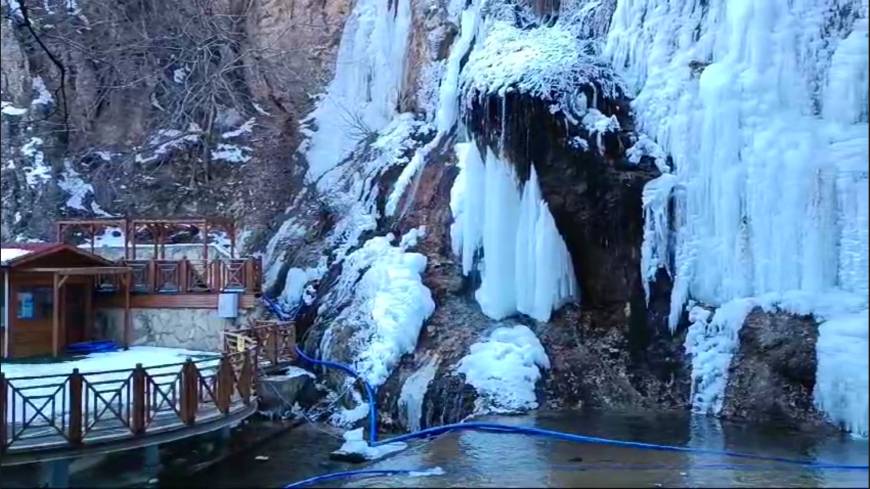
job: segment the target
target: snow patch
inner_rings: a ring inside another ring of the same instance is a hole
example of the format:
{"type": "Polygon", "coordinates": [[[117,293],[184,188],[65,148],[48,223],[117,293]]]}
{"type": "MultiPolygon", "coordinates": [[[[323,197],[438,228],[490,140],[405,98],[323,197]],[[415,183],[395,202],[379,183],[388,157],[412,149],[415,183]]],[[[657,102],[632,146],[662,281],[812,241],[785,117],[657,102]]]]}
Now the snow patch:
{"type": "Polygon", "coordinates": [[[70,208],[83,211],[105,217],[110,217],[112,215],[103,210],[93,197],[94,190],[92,185],[84,181],[81,176],[72,166],[68,160],[64,162],[64,169],[61,174],[61,179],[58,180],[58,186],[70,195],[65,203],[70,208]],[[91,194],[91,199],[88,205],[85,205],[85,199],[91,194]]]}
{"type": "Polygon", "coordinates": [[[0,104],[0,113],[11,116],[15,116],[17,117],[26,114],[28,110],[25,108],[20,108],[16,107],[10,102],[6,101],[2,101],[0,104]]]}
{"type": "Polygon", "coordinates": [[[255,118],[253,117],[249,119],[238,128],[231,131],[225,132],[220,136],[224,139],[228,139],[240,136],[251,133],[255,122],[255,118]]]}
{"type": "Polygon", "coordinates": [[[47,88],[43,80],[40,76],[37,76],[32,78],[32,86],[37,96],[31,101],[31,106],[38,105],[45,105],[47,106],[53,104],[54,100],[51,94],[47,88]]]}
{"type": "Polygon", "coordinates": [[[476,406],[478,412],[508,413],[536,409],[538,405],[535,394],[535,385],[541,377],[541,369],[550,369],[550,363],[545,351],[537,337],[526,325],[497,327],[486,340],[472,344],[468,355],[462,358],[455,368],[457,373],[464,374],[467,383],[475,387],[479,397],[476,406]]]}
{"type": "Polygon", "coordinates": [[[369,445],[363,438],[363,428],[358,428],[344,433],[343,437],[345,441],[340,448],[333,453],[337,455],[358,455],[370,461],[379,459],[385,456],[407,448],[407,444],[402,442],[387,443],[373,447],[369,445]]]}
{"type": "Polygon", "coordinates": [[[247,146],[240,146],[229,144],[219,143],[216,149],[212,150],[211,155],[212,159],[226,161],[232,163],[245,163],[251,159],[250,155],[253,149],[247,146]]]}

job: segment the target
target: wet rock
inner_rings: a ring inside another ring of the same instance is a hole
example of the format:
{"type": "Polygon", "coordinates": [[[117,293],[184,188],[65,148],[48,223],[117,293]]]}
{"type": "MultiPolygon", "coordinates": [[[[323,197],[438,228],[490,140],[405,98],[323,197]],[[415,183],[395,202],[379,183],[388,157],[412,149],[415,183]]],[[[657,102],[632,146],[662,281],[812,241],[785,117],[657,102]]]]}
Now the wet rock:
{"type": "Polygon", "coordinates": [[[818,326],[811,316],[797,316],[782,312],[765,312],[760,308],[756,308],[748,315],[740,332],[740,347],[732,360],[721,416],[763,423],[785,424],[797,427],[811,427],[825,425],[823,418],[813,405],[812,399],[817,361],[815,347],[818,335],[818,326]]]}
{"type": "Polygon", "coordinates": [[[296,367],[291,367],[289,371],[283,374],[265,376],[258,380],[259,409],[268,412],[283,412],[288,410],[301,399],[301,393],[308,392],[314,387],[314,375],[307,371],[296,367]]]}

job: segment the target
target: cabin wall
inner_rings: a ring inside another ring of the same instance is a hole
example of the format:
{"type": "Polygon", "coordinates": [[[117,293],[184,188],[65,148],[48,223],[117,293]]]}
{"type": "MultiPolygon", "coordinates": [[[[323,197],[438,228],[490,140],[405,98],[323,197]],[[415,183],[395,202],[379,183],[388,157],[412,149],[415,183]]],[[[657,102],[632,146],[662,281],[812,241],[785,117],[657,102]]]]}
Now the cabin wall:
{"type": "MultiPolygon", "coordinates": [[[[13,358],[53,354],[53,273],[43,273],[11,272],[10,280],[9,311],[8,315],[10,324],[9,337],[9,357],[13,358]],[[35,288],[42,289],[43,293],[48,295],[49,303],[37,301],[34,306],[37,310],[34,318],[20,318],[19,292],[33,292],[35,288]]],[[[66,313],[62,294],[59,314],[59,342],[61,352],[66,348],[67,328],[66,313]]],[[[90,295],[93,289],[90,277],[71,276],[64,283],[71,285],[82,285],[81,290],[90,295]]],[[[91,302],[89,297],[84,299],[85,307],[85,322],[90,315],[91,302]]]]}
{"type": "MultiPolygon", "coordinates": [[[[212,351],[221,351],[221,332],[227,329],[232,329],[238,324],[244,324],[247,313],[240,309],[239,313],[240,317],[233,320],[218,317],[216,310],[212,309],[135,308],[130,310],[132,327],[131,346],[142,345],[212,351]]],[[[122,345],[124,338],[123,317],[123,308],[96,308],[93,334],[97,337],[113,340],[122,345]]]]}

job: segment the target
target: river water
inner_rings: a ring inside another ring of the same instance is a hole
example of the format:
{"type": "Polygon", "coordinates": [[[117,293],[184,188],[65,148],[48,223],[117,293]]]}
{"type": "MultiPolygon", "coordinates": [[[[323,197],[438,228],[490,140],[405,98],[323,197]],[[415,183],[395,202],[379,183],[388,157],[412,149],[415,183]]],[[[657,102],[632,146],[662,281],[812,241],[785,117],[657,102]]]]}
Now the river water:
{"type": "MultiPolygon", "coordinates": [[[[713,455],[690,454],[564,442],[521,435],[468,432],[449,433],[433,440],[411,442],[408,449],[378,462],[358,465],[329,460],[328,455],[341,444],[338,430],[315,425],[303,425],[249,452],[235,456],[201,473],[168,480],[161,478],[161,487],[208,487],[213,489],[243,487],[278,487],[312,476],[336,471],[366,468],[389,469],[442,469],[444,474],[425,477],[394,476],[328,482],[329,486],[360,487],[663,487],[759,487],[763,486],[820,487],[868,487],[868,471],[832,469],[813,469],[773,462],[765,462],[713,455]]],[[[868,442],[843,435],[799,432],[773,427],[726,423],[710,418],[678,413],[565,412],[561,411],[506,417],[489,417],[481,419],[506,424],[535,427],[617,439],[796,458],[843,464],[867,464],[868,442]]]]}

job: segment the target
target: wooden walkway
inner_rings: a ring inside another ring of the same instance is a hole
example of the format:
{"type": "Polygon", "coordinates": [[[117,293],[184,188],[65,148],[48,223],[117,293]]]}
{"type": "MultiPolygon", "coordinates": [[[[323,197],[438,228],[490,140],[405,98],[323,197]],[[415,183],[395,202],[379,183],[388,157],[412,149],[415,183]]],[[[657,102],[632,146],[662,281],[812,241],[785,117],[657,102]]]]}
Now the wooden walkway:
{"type": "Polygon", "coordinates": [[[7,378],[0,372],[0,414],[6,422],[0,424],[0,465],[4,466],[75,457],[87,454],[112,452],[167,442],[219,429],[236,423],[256,411],[256,399],[254,389],[258,354],[255,347],[213,358],[144,368],[140,365],[132,369],[82,373],[77,370],[65,375],[7,378]]]}
{"type": "Polygon", "coordinates": [[[228,427],[253,414],[257,406],[255,389],[257,376],[288,364],[295,358],[295,326],[291,323],[257,321],[250,327],[222,334],[223,353],[214,357],[174,364],[84,373],[74,369],[70,374],[7,378],[0,372],[0,422],[0,451],[0,467],[120,451],[168,442],[228,427]]]}

